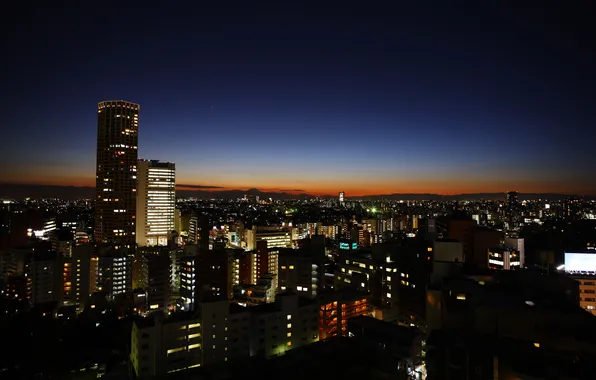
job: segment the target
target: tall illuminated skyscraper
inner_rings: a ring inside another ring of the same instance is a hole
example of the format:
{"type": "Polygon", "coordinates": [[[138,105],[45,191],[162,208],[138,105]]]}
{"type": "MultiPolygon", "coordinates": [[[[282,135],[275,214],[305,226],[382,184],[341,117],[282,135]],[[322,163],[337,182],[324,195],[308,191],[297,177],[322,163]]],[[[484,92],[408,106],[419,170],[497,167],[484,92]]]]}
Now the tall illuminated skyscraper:
{"type": "Polygon", "coordinates": [[[106,101],[98,103],[98,121],[96,177],[95,240],[99,242],[108,243],[124,246],[132,246],[135,242],[136,197],[138,148],[138,121],[140,105],[117,99],[116,101],[106,101]]]}
{"type": "Polygon", "coordinates": [[[137,213],[136,241],[139,246],[165,246],[168,242],[169,235],[175,227],[175,208],[176,204],[175,189],[175,164],[167,162],[140,160],[138,162],[137,213]]]}

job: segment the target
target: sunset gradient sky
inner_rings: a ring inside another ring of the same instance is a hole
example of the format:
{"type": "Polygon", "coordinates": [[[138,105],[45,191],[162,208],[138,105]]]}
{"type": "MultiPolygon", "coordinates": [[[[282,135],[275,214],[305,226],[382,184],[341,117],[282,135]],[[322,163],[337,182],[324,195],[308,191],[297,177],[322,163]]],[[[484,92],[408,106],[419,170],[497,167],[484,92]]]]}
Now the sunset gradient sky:
{"type": "Polygon", "coordinates": [[[593,63],[596,59],[589,37],[588,1],[572,9],[550,9],[510,7],[494,8],[482,1],[473,8],[450,8],[442,1],[383,7],[373,8],[361,3],[356,7],[309,8],[305,5],[252,4],[226,9],[196,5],[186,8],[149,8],[148,3],[131,1],[90,9],[77,3],[64,9],[38,8],[34,11],[16,8],[8,24],[10,39],[2,41],[5,67],[0,73],[6,98],[0,105],[2,133],[1,155],[0,182],[13,183],[94,186],[97,101],[119,99],[141,104],[139,154],[143,158],[176,162],[178,184],[230,189],[299,190],[313,194],[334,194],[342,190],[351,195],[421,192],[447,194],[508,191],[596,194],[593,153],[595,82],[593,63]]]}

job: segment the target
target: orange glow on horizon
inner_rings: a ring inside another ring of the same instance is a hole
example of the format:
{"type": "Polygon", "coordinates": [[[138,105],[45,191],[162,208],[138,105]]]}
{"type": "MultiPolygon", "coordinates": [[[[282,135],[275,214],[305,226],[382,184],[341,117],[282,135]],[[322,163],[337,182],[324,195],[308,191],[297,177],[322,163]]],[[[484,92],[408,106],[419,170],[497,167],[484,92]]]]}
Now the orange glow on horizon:
{"type": "MultiPolygon", "coordinates": [[[[374,195],[407,194],[425,194],[454,195],[473,193],[504,193],[512,189],[524,193],[551,193],[583,195],[596,193],[596,191],[587,189],[572,189],[554,181],[550,183],[526,181],[512,181],[508,184],[498,181],[488,181],[484,183],[475,183],[470,186],[465,186],[465,181],[436,181],[420,180],[418,181],[396,181],[392,183],[375,184],[372,180],[370,186],[363,185],[357,186],[343,186],[334,184],[325,186],[322,182],[317,186],[260,186],[256,184],[255,186],[222,184],[205,185],[206,187],[215,186],[215,188],[209,188],[191,187],[178,186],[176,190],[185,191],[204,191],[211,192],[235,190],[240,191],[246,191],[252,188],[256,188],[262,192],[283,192],[296,195],[297,194],[304,193],[315,196],[322,196],[326,195],[335,196],[341,191],[345,192],[348,198],[353,197],[374,195]]],[[[83,187],[94,187],[95,183],[93,178],[54,178],[37,181],[12,181],[4,183],[19,185],[64,186],[83,187]]],[[[180,180],[177,182],[194,186],[193,181],[180,180]]]]}

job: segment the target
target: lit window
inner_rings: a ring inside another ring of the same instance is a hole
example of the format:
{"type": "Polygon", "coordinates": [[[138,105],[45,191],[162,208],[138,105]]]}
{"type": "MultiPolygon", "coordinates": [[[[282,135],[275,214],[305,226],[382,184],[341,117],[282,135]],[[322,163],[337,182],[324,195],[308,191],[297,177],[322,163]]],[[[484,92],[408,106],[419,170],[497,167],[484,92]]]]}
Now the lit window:
{"type": "Polygon", "coordinates": [[[288,323],[287,326],[288,329],[292,327],[292,324],[290,323],[288,323]]]}
{"type": "Polygon", "coordinates": [[[178,352],[182,351],[186,348],[185,347],[181,347],[179,348],[171,349],[167,350],[167,355],[168,355],[178,352]]]}

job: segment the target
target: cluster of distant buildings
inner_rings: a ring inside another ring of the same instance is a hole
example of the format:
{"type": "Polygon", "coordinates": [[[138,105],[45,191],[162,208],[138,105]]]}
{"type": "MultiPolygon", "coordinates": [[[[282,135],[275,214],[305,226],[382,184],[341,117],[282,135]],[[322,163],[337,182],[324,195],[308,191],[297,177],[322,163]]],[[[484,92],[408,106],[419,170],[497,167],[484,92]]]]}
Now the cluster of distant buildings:
{"type": "MultiPolygon", "coordinates": [[[[480,219],[454,213],[447,217],[377,217],[375,208],[368,210],[372,217],[358,220],[354,217],[339,223],[292,223],[291,219],[272,226],[241,222],[213,224],[205,211],[182,213],[176,206],[174,163],[138,159],[138,135],[139,105],[119,100],[98,103],[97,177],[93,234],[80,228],[76,220],[61,221],[61,227],[72,232],[62,237],[55,218],[42,221],[38,228],[13,229],[36,243],[4,249],[1,256],[2,296],[39,306],[53,305],[50,312],[59,317],[74,317],[83,310],[100,313],[115,307],[120,317],[135,315],[130,342],[130,365],[136,378],[148,378],[218,368],[231,361],[246,369],[256,363],[250,358],[263,357],[274,361],[292,354],[303,361],[314,362],[319,355],[327,355],[329,349],[362,358],[345,363],[346,368],[383,358],[377,369],[386,377],[437,378],[520,378],[541,375],[538,370],[519,361],[549,362],[549,374],[572,373],[590,368],[590,358],[596,357],[596,319],[586,311],[596,314],[596,253],[567,253],[564,273],[546,266],[540,270],[525,270],[525,241],[515,232],[517,193],[508,193],[505,212],[510,229],[504,232],[483,226],[480,219]]],[[[346,209],[348,201],[342,191],[335,202],[346,209]]],[[[286,370],[297,369],[296,364],[285,363],[286,370]]],[[[247,195],[248,204],[260,201],[247,195]]]]}

